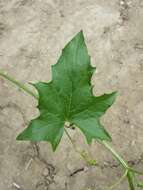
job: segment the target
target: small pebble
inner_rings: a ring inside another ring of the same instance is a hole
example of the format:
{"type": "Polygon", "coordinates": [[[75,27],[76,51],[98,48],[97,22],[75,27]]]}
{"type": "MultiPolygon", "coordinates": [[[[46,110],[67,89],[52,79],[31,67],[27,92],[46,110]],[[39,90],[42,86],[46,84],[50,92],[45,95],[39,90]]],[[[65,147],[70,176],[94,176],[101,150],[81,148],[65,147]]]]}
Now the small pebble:
{"type": "Polygon", "coordinates": [[[134,125],[129,126],[132,128],[130,129],[134,129],[134,125]]]}
{"type": "Polygon", "coordinates": [[[124,1],[120,1],[120,5],[124,5],[126,3],[124,1]]]}
{"type": "Polygon", "coordinates": [[[134,146],[135,144],[135,140],[131,142],[131,145],[134,146]]]}
{"type": "Polygon", "coordinates": [[[84,169],[85,172],[87,172],[89,168],[85,166],[84,169]]]}
{"type": "Polygon", "coordinates": [[[18,183],[13,182],[13,186],[17,188],[18,189],[22,188],[17,184],[18,183]]]}
{"type": "Polygon", "coordinates": [[[43,170],[43,174],[44,176],[48,176],[49,172],[47,168],[46,168],[43,170]]]}

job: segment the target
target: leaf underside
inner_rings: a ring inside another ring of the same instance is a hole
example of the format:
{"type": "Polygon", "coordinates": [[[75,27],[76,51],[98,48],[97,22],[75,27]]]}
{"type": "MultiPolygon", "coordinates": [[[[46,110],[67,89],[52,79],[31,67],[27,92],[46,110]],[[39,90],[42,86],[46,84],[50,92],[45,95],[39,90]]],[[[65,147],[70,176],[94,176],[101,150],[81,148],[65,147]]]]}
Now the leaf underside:
{"type": "Polygon", "coordinates": [[[92,91],[91,78],[95,70],[90,63],[90,59],[84,39],[83,32],[81,31],[68,43],[62,51],[62,53],[57,63],[52,66],[52,80],[49,82],[39,82],[33,85],[37,90],[39,94],[39,98],[38,107],[40,114],[37,118],[31,121],[29,125],[17,138],[17,140],[44,141],[49,141],[52,145],[54,151],[59,143],[63,135],[64,131],[64,126],[67,121],[73,124],[81,130],[85,136],[89,145],[92,141],[92,139],[111,140],[111,137],[101,124],[100,122],[100,118],[113,103],[116,97],[116,92],[111,93],[102,95],[97,97],[93,95],[92,91]]]}

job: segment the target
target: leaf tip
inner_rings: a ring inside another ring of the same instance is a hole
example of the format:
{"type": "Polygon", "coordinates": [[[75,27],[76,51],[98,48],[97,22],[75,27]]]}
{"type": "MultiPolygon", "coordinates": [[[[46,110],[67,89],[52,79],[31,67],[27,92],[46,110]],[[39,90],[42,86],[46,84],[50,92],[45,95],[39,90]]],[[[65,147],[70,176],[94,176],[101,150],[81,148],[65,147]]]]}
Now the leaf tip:
{"type": "Polygon", "coordinates": [[[113,104],[119,94],[119,92],[118,91],[114,91],[113,93],[112,91],[112,98],[113,104]]]}
{"type": "Polygon", "coordinates": [[[114,91],[113,93],[116,97],[120,94],[119,93],[118,91],[114,91]]]}
{"type": "Polygon", "coordinates": [[[55,152],[57,148],[58,144],[56,142],[56,144],[51,142],[51,144],[53,152],[55,152]]]}
{"type": "Polygon", "coordinates": [[[19,134],[16,138],[17,141],[24,140],[21,138],[21,134],[19,134]]]}
{"type": "Polygon", "coordinates": [[[114,103],[116,99],[119,94],[118,91],[114,91],[111,93],[106,95],[110,96],[109,97],[110,101],[110,106],[114,103]]]}
{"type": "Polygon", "coordinates": [[[74,38],[73,36],[73,40],[75,38],[81,38],[84,42],[84,35],[83,30],[80,30],[75,36],[74,38]]]}
{"type": "Polygon", "coordinates": [[[78,34],[82,35],[83,37],[83,30],[81,29],[78,34]]]}

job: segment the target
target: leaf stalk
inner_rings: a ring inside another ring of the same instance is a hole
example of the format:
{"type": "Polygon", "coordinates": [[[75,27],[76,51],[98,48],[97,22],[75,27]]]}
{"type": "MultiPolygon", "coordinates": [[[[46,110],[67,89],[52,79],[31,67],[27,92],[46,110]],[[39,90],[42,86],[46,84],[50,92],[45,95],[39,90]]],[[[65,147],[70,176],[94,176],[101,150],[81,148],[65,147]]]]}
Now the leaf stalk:
{"type": "Polygon", "coordinates": [[[71,137],[70,134],[69,134],[67,129],[65,127],[64,129],[65,133],[70,141],[72,145],[72,146],[76,153],[78,153],[83,160],[90,165],[96,165],[95,160],[89,159],[83,152],[83,151],[78,150],[76,145],[74,141],[71,137]]]}
{"type": "Polygon", "coordinates": [[[32,91],[26,86],[20,82],[15,79],[11,76],[8,75],[7,72],[0,70],[0,76],[1,76],[9,81],[17,86],[17,87],[21,89],[30,95],[34,97],[34,98],[38,100],[38,95],[32,91]]]}

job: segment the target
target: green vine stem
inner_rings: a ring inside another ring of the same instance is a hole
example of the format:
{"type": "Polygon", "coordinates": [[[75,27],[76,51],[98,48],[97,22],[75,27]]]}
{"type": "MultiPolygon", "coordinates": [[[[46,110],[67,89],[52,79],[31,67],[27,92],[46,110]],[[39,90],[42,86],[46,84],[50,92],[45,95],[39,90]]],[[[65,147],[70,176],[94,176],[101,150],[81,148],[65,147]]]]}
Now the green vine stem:
{"type": "MultiPolygon", "coordinates": [[[[111,190],[121,183],[125,177],[127,177],[130,189],[131,190],[135,190],[135,186],[136,184],[134,182],[134,175],[132,174],[136,173],[140,175],[142,175],[143,173],[137,171],[132,168],[130,168],[125,160],[114,150],[108,142],[104,141],[97,141],[101,144],[104,145],[105,148],[109,150],[112,154],[119,162],[125,170],[125,172],[123,176],[118,180],[118,182],[111,186],[110,186],[108,190],[111,190]]],[[[1,70],[0,71],[0,76],[1,76],[9,81],[14,84],[21,89],[32,96],[37,100],[38,100],[38,95],[36,94],[32,91],[26,86],[12,77],[7,74],[8,73],[1,70]]],[[[82,152],[78,150],[75,143],[72,139],[67,130],[66,128],[65,131],[65,132],[67,136],[71,142],[74,149],[85,161],[91,165],[92,161],[91,163],[92,160],[87,159],[87,158],[82,152]]]]}
{"type": "Polygon", "coordinates": [[[36,94],[23,84],[12,77],[7,74],[7,72],[0,70],[0,76],[1,76],[9,81],[14,84],[19,88],[26,92],[38,100],[38,95],[36,94]]]}
{"type": "Polygon", "coordinates": [[[126,178],[127,177],[130,189],[131,190],[135,190],[134,177],[132,174],[132,172],[130,168],[126,162],[124,160],[111,146],[108,142],[104,141],[100,141],[100,143],[104,145],[113,155],[119,162],[127,172],[126,178]]]}
{"type": "Polygon", "coordinates": [[[125,170],[124,174],[122,175],[116,183],[107,188],[107,190],[112,190],[116,188],[114,187],[116,187],[124,181],[127,176],[128,170],[125,170]]]}
{"type": "Polygon", "coordinates": [[[105,146],[107,150],[108,149],[114,156],[121,164],[125,169],[129,169],[129,166],[128,165],[123,159],[111,146],[107,141],[99,141],[100,143],[101,144],[105,146]]]}

